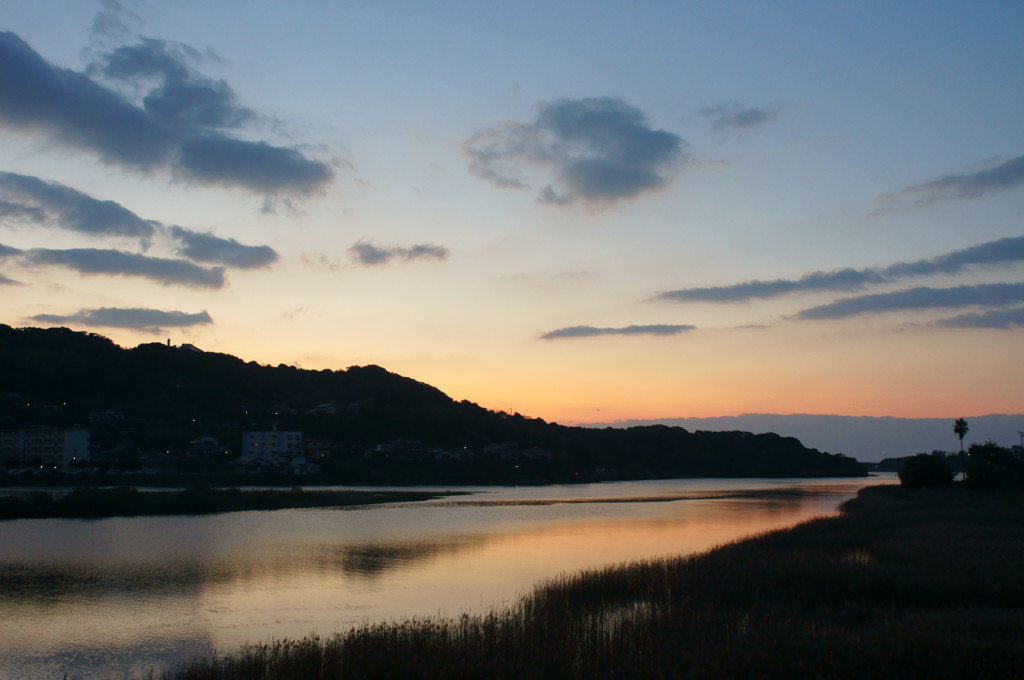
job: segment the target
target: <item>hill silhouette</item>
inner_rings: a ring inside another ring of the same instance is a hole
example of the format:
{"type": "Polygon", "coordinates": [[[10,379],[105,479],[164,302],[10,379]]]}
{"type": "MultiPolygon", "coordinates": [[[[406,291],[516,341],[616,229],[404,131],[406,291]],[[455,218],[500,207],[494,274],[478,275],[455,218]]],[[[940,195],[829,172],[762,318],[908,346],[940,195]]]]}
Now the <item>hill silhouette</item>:
{"type": "Polygon", "coordinates": [[[852,458],[811,450],[792,437],[742,432],[694,432],[662,425],[600,429],[564,426],[521,415],[493,411],[468,401],[455,401],[434,387],[372,365],[336,370],[307,370],[285,365],[271,366],[194,348],[152,343],[124,349],[102,335],[65,329],[14,328],[0,325],[0,428],[86,425],[98,452],[131,445],[131,449],[179,453],[198,437],[213,436],[238,455],[242,430],[281,427],[330,444],[322,465],[324,474],[336,481],[356,483],[439,482],[493,483],[719,476],[861,476],[865,467],[852,458]],[[409,454],[391,458],[372,455],[381,445],[399,441],[409,454]],[[424,455],[442,450],[458,453],[449,457],[424,455]]]}

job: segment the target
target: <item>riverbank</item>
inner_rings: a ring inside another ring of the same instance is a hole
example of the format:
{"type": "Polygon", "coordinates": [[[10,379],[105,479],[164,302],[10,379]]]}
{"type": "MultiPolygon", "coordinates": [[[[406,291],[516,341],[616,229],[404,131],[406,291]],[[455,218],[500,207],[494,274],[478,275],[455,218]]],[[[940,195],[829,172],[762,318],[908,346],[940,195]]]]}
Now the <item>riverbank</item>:
{"type": "Polygon", "coordinates": [[[1024,672],[1024,579],[1024,496],[1019,492],[976,492],[958,488],[910,493],[895,486],[866,489],[836,517],[816,520],[686,558],[640,562],[553,580],[514,606],[488,615],[379,624],[324,639],[315,637],[250,646],[237,654],[197,660],[166,675],[171,680],[226,678],[516,678],[905,678],[1020,677],[1024,672]]]}
{"type": "Polygon", "coordinates": [[[202,486],[194,486],[180,491],[142,491],[133,487],[99,488],[77,488],[61,496],[39,490],[23,496],[0,496],[0,520],[47,518],[96,518],[122,516],[207,514],[242,511],[349,506],[430,500],[453,495],[449,492],[333,490],[304,490],[298,487],[287,490],[220,489],[202,486]]]}

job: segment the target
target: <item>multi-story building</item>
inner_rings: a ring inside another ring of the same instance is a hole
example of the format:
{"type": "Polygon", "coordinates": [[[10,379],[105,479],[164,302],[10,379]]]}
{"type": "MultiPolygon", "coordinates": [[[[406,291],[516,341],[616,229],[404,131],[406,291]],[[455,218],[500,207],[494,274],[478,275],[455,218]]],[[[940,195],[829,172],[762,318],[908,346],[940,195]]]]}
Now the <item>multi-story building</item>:
{"type": "Polygon", "coordinates": [[[249,431],[244,431],[242,439],[242,458],[248,458],[282,456],[292,457],[304,454],[302,431],[291,431],[279,430],[275,428],[271,430],[249,431]]]}
{"type": "Polygon", "coordinates": [[[8,466],[40,466],[67,471],[71,466],[72,461],[85,461],[89,459],[89,431],[83,428],[41,428],[37,429],[0,430],[0,463],[4,463],[8,466]]]}

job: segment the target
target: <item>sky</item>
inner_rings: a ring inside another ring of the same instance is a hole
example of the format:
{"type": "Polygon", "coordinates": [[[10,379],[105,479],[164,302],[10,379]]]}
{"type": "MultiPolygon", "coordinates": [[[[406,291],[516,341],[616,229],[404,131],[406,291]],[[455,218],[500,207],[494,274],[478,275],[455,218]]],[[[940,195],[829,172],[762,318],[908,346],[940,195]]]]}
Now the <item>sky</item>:
{"type": "Polygon", "coordinates": [[[102,334],[123,346],[170,340],[267,364],[319,369],[374,364],[438,387],[453,398],[565,424],[764,413],[947,418],[1024,410],[1024,49],[1024,5],[1018,2],[604,2],[406,2],[33,0],[0,9],[0,322],[14,326],[65,327],[102,334]]]}

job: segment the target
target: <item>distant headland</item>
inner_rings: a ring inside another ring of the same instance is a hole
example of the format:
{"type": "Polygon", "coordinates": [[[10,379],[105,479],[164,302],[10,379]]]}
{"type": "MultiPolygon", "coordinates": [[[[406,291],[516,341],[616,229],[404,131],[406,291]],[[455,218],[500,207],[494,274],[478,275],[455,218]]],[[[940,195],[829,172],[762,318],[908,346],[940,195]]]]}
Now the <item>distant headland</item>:
{"type": "Polygon", "coordinates": [[[746,413],[738,416],[708,417],[688,417],[581,424],[586,427],[631,427],[658,424],[682,427],[692,430],[742,430],[754,432],[775,432],[797,438],[807,446],[843,453],[866,462],[876,462],[886,458],[899,457],[936,450],[953,451],[958,448],[958,441],[951,427],[955,418],[964,416],[970,423],[970,434],[965,444],[993,441],[1003,446],[1022,444],[1020,433],[1024,428],[1024,414],[1000,414],[978,415],[969,413],[955,414],[945,417],[914,418],[797,414],[746,413]]]}

